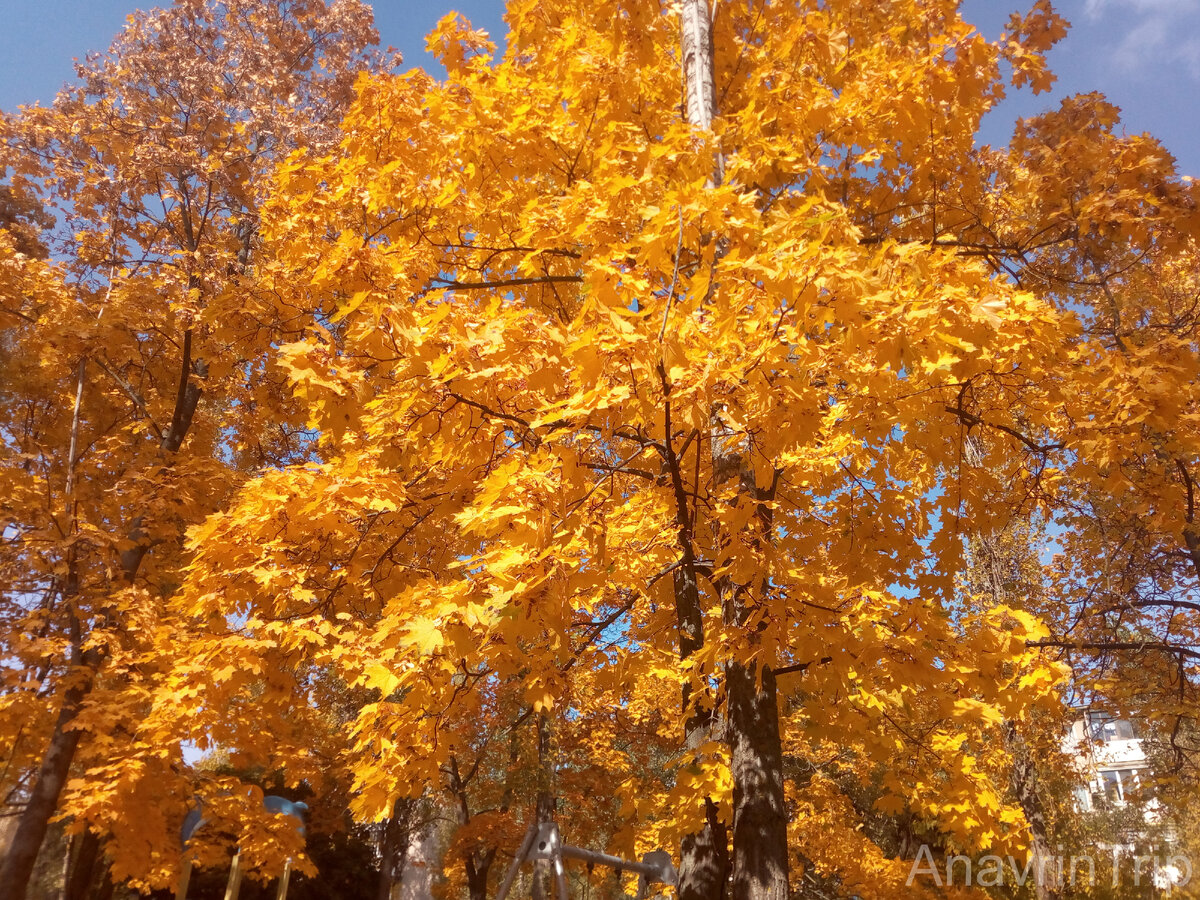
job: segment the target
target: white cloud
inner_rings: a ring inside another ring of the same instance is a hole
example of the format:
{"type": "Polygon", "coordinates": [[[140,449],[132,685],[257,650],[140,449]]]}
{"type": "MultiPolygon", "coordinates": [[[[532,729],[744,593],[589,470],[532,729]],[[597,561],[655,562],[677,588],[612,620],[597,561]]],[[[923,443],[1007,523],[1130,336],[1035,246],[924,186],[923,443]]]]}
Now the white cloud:
{"type": "MultiPolygon", "coordinates": [[[[1096,29],[1089,53],[1097,57],[1109,60],[1124,73],[1133,77],[1156,77],[1165,66],[1181,69],[1192,79],[1200,81],[1200,37],[1194,37],[1200,28],[1200,0],[1084,0],[1084,11],[1087,30],[1096,29]]],[[[1059,9],[1069,13],[1069,4],[1059,3],[1059,9]]]]}
{"type": "MultiPolygon", "coordinates": [[[[1200,10],[1200,0],[1085,0],[1085,14],[1091,18],[1096,18],[1115,8],[1131,9],[1136,12],[1149,13],[1164,16],[1171,16],[1193,12],[1200,10]]],[[[1059,4],[1060,11],[1066,10],[1067,5],[1059,4]]]]}

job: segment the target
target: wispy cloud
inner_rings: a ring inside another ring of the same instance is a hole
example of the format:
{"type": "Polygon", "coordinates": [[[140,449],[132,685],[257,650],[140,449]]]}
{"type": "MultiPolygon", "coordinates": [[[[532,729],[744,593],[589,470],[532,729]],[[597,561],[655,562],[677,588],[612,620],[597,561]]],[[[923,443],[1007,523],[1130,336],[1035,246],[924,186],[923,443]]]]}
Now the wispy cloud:
{"type": "Polygon", "coordinates": [[[1182,68],[1192,80],[1200,81],[1200,0],[1085,0],[1084,15],[1088,25],[1097,29],[1091,52],[1110,61],[1131,78],[1157,78],[1166,66],[1182,68]]]}
{"type": "Polygon", "coordinates": [[[1168,16],[1200,11],[1200,0],[1085,0],[1085,14],[1093,18],[1097,17],[1110,10],[1122,8],[1138,12],[1159,14],[1168,16]]]}

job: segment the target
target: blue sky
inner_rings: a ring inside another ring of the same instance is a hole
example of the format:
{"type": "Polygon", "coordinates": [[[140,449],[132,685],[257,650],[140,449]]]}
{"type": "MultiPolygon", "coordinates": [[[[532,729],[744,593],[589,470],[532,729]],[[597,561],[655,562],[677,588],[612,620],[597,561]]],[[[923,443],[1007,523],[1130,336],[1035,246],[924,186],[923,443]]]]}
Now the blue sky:
{"type": "MultiPolygon", "coordinates": [[[[1159,138],[1177,159],[1181,173],[1200,176],[1200,0],[1059,0],[1055,7],[1074,25],[1066,39],[1051,53],[1051,65],[1060,77],[1053,94],[1034,97],[1026,90],[1012,97],[986,120],[982,140],[997,146],[1007,143],[1015,119],[1057,105],[1057,98],[1077,92],[1100,90],[1121,109],[1126,130],[1132,133],[1147,131],[1159,138]]],[[[139,0],[0,0],[0,109],[11,110],[19,104],[50,101],[58,88],[72,76],[72,58],[106,47],[139,0]]],[[[374,7],[383,42],[401,50],[408,65],[427,65],[431,62],[424,52],[424,36],[444,13],[454,7],[498,38],[503,36],[502,0],[381,0],[374,7]]],[[[990,37],[998,36],[1010,12],[1030,7],[1032,0],[964,0],[965,16],[990,37]]]]}

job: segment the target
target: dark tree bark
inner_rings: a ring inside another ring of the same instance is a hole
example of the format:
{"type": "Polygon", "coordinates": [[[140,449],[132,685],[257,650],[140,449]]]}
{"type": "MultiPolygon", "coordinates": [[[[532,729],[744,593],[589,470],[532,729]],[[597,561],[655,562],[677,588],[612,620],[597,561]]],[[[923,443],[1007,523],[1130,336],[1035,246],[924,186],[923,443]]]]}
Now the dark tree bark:
{"type": "Polygon", "coordinates": [[[108,876],[107,871],[95,895],[95,900],[113,900],[116,885],[108,876]]]}
{"type": "Polygon", "coordinates": [[[412,833],[412,824],[415,801],[407,798],[398,798],[394,804],[392,814],[384,824],[381,840],[381,856],[379,878],[376,893],[376,900],[389,900],[394,883],[403,878],[403,872],[412,833]]]}
{"type": "Polygon", "coordinates": [[[96,865],[100,855],[100,838],[88,828],[79,837],[71,859],[71,863],[67,874],[65,896],[64,900],[88,900],[95,873],[96,865]]]}
{"type": "Polygon", "coordinates": [[[0,885],[4,886],[6,900],[24,900],[35,863],[68,775],[82,733],[71,726],[81,711],[92,686],[100,658],[99,650],[80,651],[81,638],[76,627],[72,642],[72,667],[66,676],[72,683],[64,692],[63,703],[29,798],[8,851],[0,868],[0,885]]]}
{"type": "Polygon", "coordinates": [[[473,853],[466,858],[466,871],[469,900],[487,900],[488,875],[495,853],[495,848],[491,848],[480,854],[473,853]]]}
{"type": "Polygon", "coordinates": [[[787,815],[784,799],[782,750],[777,703],[776,680],[770,668],[764,667],[760,676],[754,666],[731,661],[726,671],[734,810],[733,845],[733,897],[749,900],[788,900],[788,880],[787,815]]]}
{"type": "Polygon", "coordinates": [[[1013,759],[1011,778],[1012,789],[1030,827],[1031,834],[1030,849],[1033,864],[1035,895],[1038,900],[1055,900],[1059,893],[1045,812],[1038,789],[1036,764],[1013,722],[1007,722],[1005,728],[1006,742],[1013,759]]]}
{"type": "MultiPolygon", "coordinates": [[[[467,848],[462,855],[470,900],[487,900],[488,877],[497,851],[496,846],[476,846],[467,848]]],[[[450,789],[458,800],[460,823],[465,826],[471,819],[470,805],[467,794],[467,785],[474,777],[478,770],[478,760],[465,777],[460,773],[457,759],[452,756],[449,773],[450,789]]],[[[507,811],[510,799],[510,791],[506,788],[501,810],[507,811]]],[[[514,735],[510,750],[512,762],[517,759],[517,745],[514,735]]],[[[542,731],[539,729],[539,753],[542,752],[542,731]]]]}
{"type": "Polygon", "coordinates": [[[710,900],[726,896],[730,865],[727,828],[718,816],[716,806],[706,797],[705,804],[706,824],[703,829],[684,838],[681,848],[681,865],[679,871],[679,900],[710,900]]]}
{"type": "MultiPolygon", "coordinates": [[[[664,370],[660,365],[659,372],[664,392],[665,468],[674,492],[676,528],[680,559],[672,576],[681,661],[686,660],[704,646],[703,612],[694,546],[693,522],[689,511],[688,492],[683,480],[682,466],[674,448],[670,388],[664,370]]],[[[681,843],[681,851],[679,895],[682,900],[721,900],[726,896],[729,873],[728,833],[711,799],[704,800],[705,824],[701,830],[685,836],[681,843]]],[[[694,751],[714,732],[714,712],[704,696],[693,696],[689,685],[682,689],[681,706],[685,722],[685,748],[694,751]]]]}
{"type": "MultiPolygon", "coordinates": [[[[770,667],[732,660],[726,663],[725,679],[728,710],[727,737],[730,746],[733,786],[732,887],[735,900],[788,900],[788,869],[787,820],[783,780],[783,762],[776,678],[770,667]]],[[[735,504],[752,503],[756,508],[756,531],[745,538],[760,548],[771,539],[774,486],[759,488],[752,463],[751,439],[728,425],[719,404],[713,410],[711,427],[714,482],[719,486],[736,480],[735,504]]],[[[723,577],[718,584],[726,624],[748,628],[755,601],[750,586],[723,577]]],[[[765,575],[758,589],[764,598],[770,587],[765,575]]]]}

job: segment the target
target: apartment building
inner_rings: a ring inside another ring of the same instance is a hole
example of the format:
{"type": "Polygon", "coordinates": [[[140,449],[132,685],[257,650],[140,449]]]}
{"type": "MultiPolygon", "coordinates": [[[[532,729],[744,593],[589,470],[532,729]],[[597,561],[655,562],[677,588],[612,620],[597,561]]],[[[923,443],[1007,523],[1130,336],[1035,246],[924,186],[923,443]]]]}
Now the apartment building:
{"type": "Polygon", "coordinates": [[[1076,759],[1078,768],[1086,783],[1075,792],[1079,808],[1085,812],[1101,809],[1113,809],[1135,804],[1142,806],[1149,821],[1153,821],[1159,806],[1153,795],[1150,763],[1133,724],[1108,712],[1088,709],[1073,723],[1063,748],[1076,759]]]}

